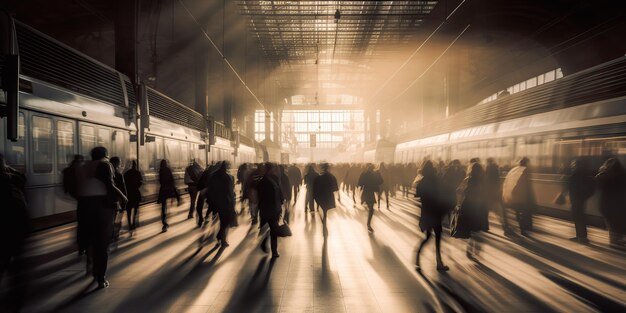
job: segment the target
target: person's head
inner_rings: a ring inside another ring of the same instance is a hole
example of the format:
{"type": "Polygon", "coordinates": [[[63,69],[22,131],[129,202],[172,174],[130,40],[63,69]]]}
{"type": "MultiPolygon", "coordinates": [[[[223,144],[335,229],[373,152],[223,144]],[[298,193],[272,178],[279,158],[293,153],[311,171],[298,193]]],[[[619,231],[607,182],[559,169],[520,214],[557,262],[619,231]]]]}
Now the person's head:
{"type": "Polygon", "coordinates": [[[495,162],[494,158],[489,157],[488,159],[487,157],[486,163],[492,165],[490,164],[495,164],[495,162]]]}
{"type": "Polygon", "coordinates": [[[385,169],[385,163],[383,162],[381,162],[379,166],[380,169],[385,169]]]}
{"type": "Polygon", "coordinates": [[[121,162],[120,158],[116,156],[109,159],[110,163],[113,165],[114,169],[118,169],[121,162]]]}
{"type": "Polygon", "coordinates": [[[79,154],[75,154],[73,158],[73,162],[80,162],[84,161],[84,159],[83,155],[79,154]]]}
{"type": "Polygon", "coordinates": [[[101,146],[99,146],[92,149],[90,155],[92,160],[101,160],[107,158],[108,158],[108,152],[106,148],[101,146]]]}
{"type": "Polygon", "coordinates": [[[162,159],[160,162],[160,169],[163,169],[168,167],[168,161],[166,159],[162,159]]]}
{"type": "Polygon", "coordinates": [[[311,173],[315,172],[314,165],[313,163],[308,163],[306,167],[306,171],[307,173],[311,173]]]}
{"type": "Polygon", "coordinates": [[[529,159],[527,157],[523,157],[519,160],[518,165],[521,166],[527,167],[529,163],[529,159]]]}
{"type": "Polygon", "coordinates": [[[372,171],[374,171],[374,165],[371,163],[367,163],[365,166],[365,170],[369,172],[372,171]]]}
{"type": "Polygon", "coordinates": [[[330,167],[331,166],[327,163],[325,162],[320,164],[320,168],[322,172],[328,172],[330,167]]]}
{"type": "Polygon", "coordinates": [[[482,168],[481,164],[477,162],[474,162],[469,164],[467,172],[468,177],[477,178],[482,178],[482,177],[484,174],[483,168],[482,168]]]}
{"type": "Polygon", "coordinates": [[[426,160],[423,164],[422,166],[421,173],[424,177],[427,177],[436,176],[436,170],[431,160],[426,160]]]}
{"type": "Polygon", "coordinates": [[[131,168],[133,169],[137,169],[137,162],[136,160],[132,160],[131,163],[131,168]]]}
{"type": "Polygon", "coordinates": [[[220,164],[219,170],[225,172],[229,170],[230,168],[230,162],[226,161],[222,161],[220,164]]]}
{"type": "Polygon", "coordinates": [[[480,158],[476,157],[475,158],[471,158],[469,162],[470,164],[473,163],[480,163],[480,158]]]}

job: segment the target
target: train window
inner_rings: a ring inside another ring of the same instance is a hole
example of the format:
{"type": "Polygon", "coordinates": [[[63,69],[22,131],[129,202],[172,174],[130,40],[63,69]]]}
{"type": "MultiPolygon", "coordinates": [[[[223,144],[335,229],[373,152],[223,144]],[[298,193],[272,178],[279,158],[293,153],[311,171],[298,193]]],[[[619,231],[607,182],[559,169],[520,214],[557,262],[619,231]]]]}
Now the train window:
{"type": "Polygon", "coordinates": [[[18,137],[16,142],[7,141],[6,158],[6,163],[15,169],[23,173],[25,172],[25,139],[26,135],[25,120],[24,114],[20,112],[18,119],[18,137]]]}
{"type": "Polygon", "coordinates": [[[172,140],[165,140],[165,159],[169,160],[170,166],[174,169],[182,168],[181,167],[181,162],[182,164],[180,149],[180,145],[178,141],[172,140]]]}
{"type": "Polygon", "coordinates": [[[181,142],[180,145],[180,149],[182,166],[185,167],[192,162],[191,161],[191,160],[189,148],[189,144],[185,142],[181,142]]]}
{"type": "Polygon", "coordinates": [[[74,148],[74,123],[67,121],[58,120],[57,123],[57,171],[61,172],[65,168],[70,164],[73,159],[75,153],[74,148]]]}
{"type": "Polygon", "coordinates": [[[32,116],[32,138],[31,155],[33,164],[33,173],[51,173],[53,168],[54,152],[54,145],[52,136],[53,130],[52,125],[53,127],[52,119],[38,116],[32,116]]]}
{"type": "Polygon", "coordinates": [[[120,158],[120,171],[123,172],[126,167],[127,155],[126,150],[126,146],[129,141],[128,138],[128,134],[124,131],[118,130],[114,130],[111,137],[112,141],[110,152],[111,157],[116,156],[120,158]]]}
{"type": "Polygon", "coordinates": [[[80,148],[81,148],[80,152],[86,159],[90,159],[90,152],[96,145],[96,140],[95,129],[93,126],[81,125],[80,128],[80,148]]]}
{"type": "Polygon", "coordinates": [[[97,137],[98,142],[98,146],[101,146],[106,148],[109,152],[110,156],[112,156],[111,153],[112,149],[111,144],[111,133],[109,129],[99,128],[98,131],[98,139],[97,137]]]}

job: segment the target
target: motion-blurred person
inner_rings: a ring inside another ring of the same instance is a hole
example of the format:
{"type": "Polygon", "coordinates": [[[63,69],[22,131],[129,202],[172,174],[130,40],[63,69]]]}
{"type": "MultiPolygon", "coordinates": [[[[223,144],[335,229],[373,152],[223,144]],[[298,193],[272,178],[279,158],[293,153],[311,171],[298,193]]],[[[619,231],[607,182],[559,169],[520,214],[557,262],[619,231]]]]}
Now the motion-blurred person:
{"type": "Polygon", "coordinates": [[[260,181],[265,174],[265,168],[262,164],[258,164],[255,169],[251,170],[251,171],[245,183],[245,188],[247,192],[246,196],[248,200],[251,219],[251,223],[254,225],[258,223],[259,201],[257,186],[260,181]]]}
{"type": "Polygon", "coordinates": [[[359,178],[362,173],[363,169],[360,165],[356,164],[352,164],[348,170],[346,175],[346,179],[345,180],[348,185],[348,195],[351,191],[352,193],[352,197],[354,204],[355,208],[357,203],[356,204],[355,196],[359,178]]]}
{"type": "MultiPolygon", "coordinates": [[[[124,176],[120,173],[119,169],[121,161],[120,158],[115,156],[110,159],[110,162],[113,167],[114,173],[114,182],[116,187],[127,197],[127,191],[124,176]]],[[[113,241],[118,241],[122,222],[121,223],[123,213],[126,209],[126,203],[120,203],[119,200],[116,204],[116,210],[114,216],[113,241]],[[119,215],[119,221],[117,220],[119,215]]]]}
{"type": "Polygon", "coordinates": [[[485,171],[485,194],[487,203],[486,204],[488,209],[493,210],[500,216],[502,226],[503,230],[506,234],[510,233],[506,211],[502,203],[502,185],[500,177],[500,170],[498,165],[493,158],[487,158],[487,165],[485,171]]]}
{"type": "Polygon", "coordinates": [[[308,164],[305,171],[306,173],[304,177],[304,182],[307,188],[305,202],[305,213],[308,211],[314,212],[315,208],[314,197],[313,190],[314,192],[314,182],[318,175],[319,174],[315,171],[314,164],[308,164]]]}
{"type": "Polygon", "coordinates": [[[188,219],[192,219],[194,216],[194,211],[196,208],[196,203],[198,192],[197,184],[199,180],[202,173],[202,167],[198,164],[195,158],[190,165],[186,167],[184,177],[184,183],[187,185],[190,198],[190,205],[188,215],[188,219]]]}
{"type": "Polygon", "coordinates": [[[421,173],[422,178],[417,183],[415,196],[420,198],[421,206],[421,212],[419,224],[421,231],[425,233],[425,238],[420,244],[416,254],[416,270],[421,271],[420,260],[420,255],[422,250],[425,245],[431,238],[431,233],[435,233],[435,242],[437,270],[442,271],[446,271],[450,268],[444,265],[442,260],[440,246],[442,230],[442,219],[447,214],[447,210],[442,205],[440,197],[441,193],[441,182],[431,161],[427,159],[422,166],[421,173]]]}
{"type": "Polygon", "coordinates": [[[518,166],[514,167],[508,172],[503,184],[503,200],[506,206],[514,209],[516,213],[516,217],[520,228],[521,235],[526,236],[528,231],[532,231],[532,214],[535,204],[535,197],[532,188],[528,166],[529,166],[529,159],[524,157],[518,162],[518,166]]]}
{"type": "Polygon", "coordinates": [[[167,203],[170,198],[177,198],[177,203],[179,206],[181,202],[180,197],[175,185],[175,181],[167,160],[163,159],[160,163],[159,172],[159,177],[160,187],[158,195],[158,199],[157,203],[161,204],[161,212],[162,228],[162,232],[167,232],[169,225],[167,222],[167,203]]]}
{"type": "Polygon", "coordinates": [[[289,180],[293,187],[293,196],[294,204],[296,203],[298,195],[303,178],[302,179],[302,174],[300,170],[295,164],[291,164],[288,168],[288,174],[289,180]]]}
{"type": "Polygon", "coordinates": [[[447,167],[443,168],[441,183],[442,183],[440,191],[441,195],[442,204],[447,212],[450,213],[455,207],[457,203],[456,195],[456,191],[459,186],[465,178],[465,171],[459,160],[455,159],[450,162],[447,167]]]}
{"type": "Polygon", "coordinates": [[[323,236],[328,237],[327,220],[327,216],[328,210],[336,208],[334,193],[337,192],[337,198],[340,203],[339,190],[335,176],[329,171],[329,163],[323,163],[320,165],[322,173],[315,178],[314,187],[314,196],[315,200],[320,206],[323,212],[322,223],[323,221],[323,236]]]}
{"type": "MultiPolygon", "coordinates": [[[[77,199],[78,186],[77,183],[78,171],[84,160],[82,155],[76,154],[74,157],[69,166],[62,171],[64,193],[68,194],[75,199],[77,199]]],[[[79,255],[83,255],[86,251],[87,244],[86,241],[87,237],[85,234],[84,223],[81,222],[85,215],[80,206],[77,205],[76,215],[77,217],[77,242],[79,255]]]]}
{"type": "Polygon", "coordinates": [[[390,172],[387,168],[384,163],[381,163],[377,172],[381,177],[382,181],[383,181],[377,193],[378,195],[378,201],[377,206],[380,211],[380,204],[382,201],[382,195],[385,195],[386,208],[390,211],[389,200],[389,195],[393,184],[391,178],[392,176],[390,172]]]}
{"type": "Polygon", "coordinates": [[[467,230],[470,237],[468,243],[466,253],[468,258],[475,260],[479,253],[483,239],[481,232],[489,231],[489,223],[488,219],[489,211],[487,204],[487,197],[485,185],[485,173],[479,162],[471,162],[468,168],[467,175],[457,190],[458,203],[461,213],[464,217],[463,219],[466,225],[462,226],[467,230]]]}
{"type": "Polygon", "coordinates": [[[210,165],[208,165],[201,174],[196,185],[198,192],[196,204],[196,217],[197,217],[196,221],[198,227],[202,227],[204,220],[203,209],[207,198],[206,194],[208,190],[207,187],[208,186],[211,174],[211,169],[210,165]]]}
{"type": "Polygon", "coordinates": [[[374,212],[374,204],[376,201],[375,195],[378,191],[383,181],[380,175],[374,171],[374,166],[371,164],[367,164],[365,171],[361,175],[358,180],[357,186],[362,187],[361,201],[367,205],[368,211],[367,227],[369,232],[373,232],[374,230],[371,226],[371,222],[374,212]]]}
{"type": "Polygon", "coordinates": [[[125,206],[127,199],[123,192],[116,187],[114,179],[114,171],[112,166],[108,159],[108,152],[106,148],[102,147],[96,147],[91,150],[91,161],[85,162],[79,171],[80,173],[78,181],[79,191],[79,204],[83,209],[86,214],[85,220],[89,238],[89,251],[90,256],[93,261],[93,275],[97,282],[99,288],[107,288],[110,284],[106,279],[106,274],[108,258],[108,247],[112,237],[114,216],[118,200],[125,206]]]}
{"type": "Polygon", "coordinates": [[[22,251],[24,241],[29,231],[29,218],[24,193],[24,188],[26,181],[25,176],[7,165],[5,162],[4,156],[0,153],[0,198],[2,202],[0,225],[0,285],[5,278],[9,283],[5,285],[9,289],[4,295],[6,299],[0,298],[3,303],[0,308],[9,312],[20,312],[23,304],[23,300],[25,279],[21,275],[24,269],[23,264],[19,257],[22,251]]]}
{"type": "Polygon", "coordinates": [[[622,249],[626,248],[625,245],[624,236],[626,233],[626,210],[624,210],[624,203],[626,203],[626,173],[622,165],[618,159],[614,158],[608,158],[600,168],[598,173],[595,178],[600,194],[600,213],[604,216],[609,232],[610,247],[622,249]]]}
{"type": "Polygon", "coordinates": [[[572,218],[575,225],[576,236],[570,239],[570,240],[585,244],[589,242],[587,236],[586,217],[585,210],[587,200],[594,194],[595,188],[595,184],[588,159],[584,158],[579,158],[571,161],[571,173],[567,178],[566,191],[569,195],[571,206],[572,218]]]}
{"type": "Polygon", "coordinates": [[[284,210],[283,218],[283,222],[289,224],[290,222],[291,205],[292,193],[292,185],[289,177],[287,171],[283,165],[279,165],[278,169],[280,177],[280,184],[281,190],[284,200],[283,206],[284,210]]]}
{"type": "Polygon", "coordinates": [[[272,257],[275,258],[280,256],[277,249],[277,230],[279,226],[278,223],[280,217],[283,200],[282,193],[279,185],[275,179],[278,175],[278,168],[274,165],[270,163],[267,163],[263,166],[265,167],[264,174],[256,185],[255,189],[257,190],[260,221],[259,227],[262,228],[265,224],[269,224],[269,232],[265,234],[261,242],[260,247],[264,252],[268,253],[267,242],[268,238],[271,238],[271,245],[272,257]]]}
{"type": "Polygon", "coordinates": [[[230,165],[227,161],[221,162],[217,171],[211,175],[207,196],[207,200],[210,204],[210,207],[216,208],[220,221],[220,226],[217,237],[222,247],[228,247],[229,245],[227,239],[228,231],[231,226],[236,220],[235,206],[234,179],[228,172],[230,165]]]}
{"type": "Polygon", "coordinates": [[[129,227],[129,231],[132,233],[137,227],[139,218],[138,216],[139,206],[142,199],[140,189],[143,184],[143,177],[141,173],[137,167],[137,161],[133,160],[131,163],[131,168],[124,173],[124,179],[126,183],[128,202],[126,206],[127,219],[129,227]]]}

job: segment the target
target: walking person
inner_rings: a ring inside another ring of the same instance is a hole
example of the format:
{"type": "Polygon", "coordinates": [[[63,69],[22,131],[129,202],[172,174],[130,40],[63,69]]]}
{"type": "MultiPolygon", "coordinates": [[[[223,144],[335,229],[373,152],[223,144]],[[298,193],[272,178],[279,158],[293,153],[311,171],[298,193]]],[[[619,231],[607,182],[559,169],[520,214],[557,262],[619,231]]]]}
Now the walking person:
{"type": "Polygon", "coordinates": [[[480,252],[483,237],[482,232],[489,231],[489,223],[488,218],[489,212],[485,182],[485,173],[480,163],[475,162],[468,165],[467,175],[456,191],[457,195],[459,212],[462,216],[457,223],[465,223],[465,225],[456,225],[460,228],[463,228],[469,238],[466,253],[468,258],[475,261],[480,252]]]}
{"type": "Polygon", "coordinates": [[[159,177],[160,187],[158,195],[158,199],[157,203],[161,204],[161,210],[162,232],[167,232],[169,225],[167,222],[167,203],[170,198],[177,198],[177,204],[180,205],[180,196],[176,188],[174,179],[173,174],[171,170],[168,165],[168,161],[164,159],[160,161],[159,177]]]}
{"type": "Polygon", "coordinates": [[[492,210],[499,215],[501,224],[505,235],[509,235],[511,232],[508,222],[507,213],[502,201],[502,185],[500,168],[493,158],[487,158],[487,164],[485,170],[485,193],[488,209],[492,210]]]}
{"type": "MultiPolygon", "coordinates": [[[[78,178],[78,171],[84,161],[84,157],[78,153],[71,162],[69,166],[62,171],[64,193],[69,194],[72,198],[77,199],[78,187],[77,176],[78,178]]],[[[83,221],[85,215],[80,206],[77,205],[76,213],[77,221],[77,242],[79,255],[81,256],[85,254],[87,245],[87,238],[84,227],[86,225],[83,221]]]]}
{"type": "Polygon", "coordinates": [[[258,204],[260,220],[259,228],[262,228],[267,223],[269,227],[269,230],[263,237],[261,241],[260,248],[266,253],[268,252],[267,241],[271,237],[271,244],[272,258],[279,257],[278,248],[277,231],[279,226],[278,223],[281,212],[281,206],[284,201],[280,187],[276,179],[278,176],[278,168],[274,165],[266,162],[264,171],[265,173],[260,179],[256,185],[255,189],[257,190],[258,198],[258,204]]]}
{"type": "Polygon", "coordinates": [[[571,175],[567,177],[566,191],[569,195],[571,206],[572,218],[575,225],[575,230],[576,236],[569,239],[584,244],[588,244],[586,218],[585,210],[587,200],[593,196],[595,189],[595,184],[588,160],[587,158],[579,158],[571,161],[571,175]]]}
{"type": "Polygon", "coordinates": [[[128,201],[126,205],[127,220],[129,227],[129,231],[132,235],[138,226],[138,222],[139,218],[138,216],[139,206],[142,199],[140,189],[143,184],[143,177],[141,173],[137,167],[137,161],[133,160],[131,163],[131,168],[124,173],[124,178],[126,185],[128,201]]]}
{"type": "Polygon", "coordinates": [[[307,189],[306,193],[305,208],[305,213],[308,211],[314,212],[315,208],[314,198],[313,193],[315,180],[319,174],[315,171],[314,164],[308,164],[305,171],[306,173],[304,177],[304,182],[307,189]]]}
{"type": "Polygon", "coordinates": [[[284,211],[283,218],[283,222],[288,224],[290,223],[291,207],[291,202],[293,189],[292,184],[287,171],[283,165],[279,165],[280,183],[281,190],[284,200],[283,207],[284,211]]]}
{"type": "Polygon", "coordinates": [[[295,164],[291,164],[288,168],[288,174],[289,180],[293,187],[293,196],[294,204],[296,203],[301,184],[303,179],[302,174],[300,170],[295,164]]]}
{"type": "Polygon", "coordinates": [[[381,163],[377,172],[381,177],[382,183],[378,192],[377,191],[378,197],[378,202],[377,206],[380,211],[380,205],[382,201],[382,195],[385,195],[386,209],[390,210],[389,204],[389,200],[390,190],[392,190],[393,184],[391,177],[392,177],[390,170],[386,167],[384,163],[381,163]]]}
{"type": "Polygon", "coordinates": [[[609,232],[609,243],[611,248],[622,249],[626,249],[624,237],[626,233],[626,210],[624,210],[624,203],[626,203],[626,172],[618,159],[614,158],[608,158],[600,168],[598,173],[595,178],[599,190],[600,200],[600,211],[605,219],[609,232]]]}
{"type": "Polygon", "coordinates": [[[210,206],[216,208],[220,221],[220,227],[216,237],[223,248],[228,247],[229,245],[227,238],[229,228],[236,222],[234,183],[234,179],[228,172],[230,165],[227,161],[221,161],[217,171],[210,176],[209,186],[207,200],[210,204],[210,206]]]}
{"type": "Polygon", "coordinates": [[[202,167],[198,164],[195,158],[190,165],[186,167],[185,172],[184,178],[184,182],[187,186],[190,198],[190,205],[188,213],[188,219],[192,219],[194,216],[194,211],[196,208],[196,202],[198,194],[198,190],[197,185],[200,177],[202,173],[202,167]]]}
{"type": "Polygon", "coordinates": [[[532,231],[533,224],[532,217],[532,213],[535,203],[535,198],[530,179],[529,163],[529,159],[524,157],[518,162],[518,166],[515,167],[508,172],[503,184],[503,200],[506,206],[513,208],[516,212],[516,216],[520,230],[522,236],[527,236],[529,231],[532,231]]]}
{"type": "Polygon", "coordinates": [[[321,207],[323,214],[322,220],[323,224],[323,236],[328,237],[327,218],[328,210],[334,209],[336,207],[335,200],[335,193],[337,193],[337,198],[340,203],[340,199],[339,190],[336,178],[329,170],[329,163],[323,163],[320,165],[322,173],[315,178],[314,187],[314,199],[321,207]]]}
{"type": "Polygon", "coordinates": [[[441,182],[431,160],[426,160],[423,165],[421,171],[422,178],[417,183],[415,196],[420,198],[421,206],[421,212],[419,224],[421,231],[425,233],[425,237],[420,244],[416,254],[416,270],[421,271],[420,258],[421,252],[426,243],[430,240],[432,232],[435,236],[436,262],[438,271],[448,271],[449,267],[443,264],[441,252],[442,218],[448,213],[440,198],[440,194],[441,182]]]}
{"type": "MultiPolygon", "coordinates": [[[[110,162],[113,167],[114,173],[114,182],[116,187],[127,197],[127,192],[125,180],[123,175],[119,171],[120,164],[121,162],[120,158],[115,156],[110,159],[110,162]]],[[[125,207],[126,203],[123,204],[118,201],[116,204],[116,208],[114,216],[113,241],[119,241],[119,234],[121,230],[122,222],[121,223],[123,213],[126,209],[125,207]],[[120,215],[119,222],[118,221],[118,215],[120,215]]]]}
{"type": "Polygon", "coordinates": [[[85,221],[87,225],[89,242],[88,246],[89,256],[93,261],[93,275],[98,284],[98,288],[105,288],[109,287],[109,283],[106,279],[106,274],[108,258],[108,249],[113,233],[113,221],[118,200],[125,206],[127,199],[123,192],[116,187],[114,180],[114,171],[112,166],[108,159],[108,152],[106,148],[102,147],[96,147],[91,150],[91,161],[83,163],[79,171],[78,187],[79,205],[83,208],[86,213],[85,221]]]}
{"type": "Polygon", "coordinates": [[[362,187],[361,201],[366,204],[368,209],[367,228],[369,232],[374,232],[373,228],[371,227],[371,223],[374,212],[374,205],[376,202],[376,197],[375,195],[378,191],[383,181],[379,174],[374,171],[374,166],[371,164],[367,164],[364,172],[360,176],[357,183],[357,186],[362,187]]]}

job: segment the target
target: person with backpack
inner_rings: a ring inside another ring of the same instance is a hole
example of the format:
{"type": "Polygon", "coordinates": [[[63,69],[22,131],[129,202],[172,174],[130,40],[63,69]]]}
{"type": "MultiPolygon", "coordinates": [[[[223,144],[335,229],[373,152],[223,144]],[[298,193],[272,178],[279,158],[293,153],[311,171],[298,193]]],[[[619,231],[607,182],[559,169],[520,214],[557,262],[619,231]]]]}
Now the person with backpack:
{"type": "Polygon", "coordinates": [[[431,233],[435,234],[436,262],[438,271],[448,271],[449,267],[443,264],[441,253],[442,219],[448,213],[440,198],[441,194],[440,190],[442,186],[441,181],[431,160],[424,161],[421,171],[421,178],[417,179],[416,190],[415,196],[420,198],[421,206],[421,211],[419,225],[421,231],[425,233],[425,237],[419,245],[416,255],[416,261],[415,265],[417,271],[421,271],[420,256],[424,246],[431,239],[431,233]]]}
{"type": "Polygon", "coordinates": [[[521,236],[527,236],[529,231],[532,231],[533,224],[532,217],[535,204],[535,198],[530,178],[529,159],[524,156],[518,163],[518,165],[510,170],[506,176],[503,185],[503,193],[502,197],[506,207],[514,208],[520,230],[521,236]]]}

